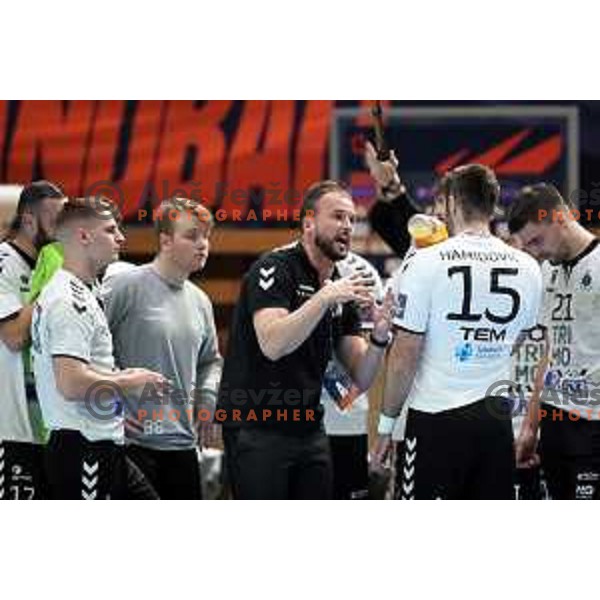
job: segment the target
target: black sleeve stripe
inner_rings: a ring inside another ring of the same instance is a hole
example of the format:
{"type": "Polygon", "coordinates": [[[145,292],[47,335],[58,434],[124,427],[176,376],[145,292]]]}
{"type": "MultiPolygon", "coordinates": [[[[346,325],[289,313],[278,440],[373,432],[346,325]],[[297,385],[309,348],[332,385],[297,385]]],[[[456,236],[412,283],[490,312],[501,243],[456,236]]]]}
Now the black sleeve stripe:
{"type": "Polygon", "coordinates": [[[17,311],[10,314],[4,317],[0,318],[0,323],[3,323],[11,321],[17,318],[18,318],[19,315],[22,309],[18,309],[17,311]]]}
{"type": "Polygon", "coordinates": [[[286,305],[279,299],[274,299],[270,302],[261,303],[261,306],[254,308],[251,312],[252,317],[258,312],[267,309],[280,309],[284,310],[288,312],[288,314],[292,312],[291,303],[289,303],[286,305]]]}
{"type": "Polygon", "coordinates": [[[54,354],[53,353],[52,358],[57,358],[61,357],[74,359],[79,361],[85,364],[90,364],[88,360],[82,357],[63,353],[57,353],[59,354],[54,354]]]}
{"type": "Polygon", "coordinates": [[[414,335],[425,335],[426,331],[418,331],[412,330],[406,327],[398,325],[394,323],[394,328],[398,330],[401,330],[414,335]]]}

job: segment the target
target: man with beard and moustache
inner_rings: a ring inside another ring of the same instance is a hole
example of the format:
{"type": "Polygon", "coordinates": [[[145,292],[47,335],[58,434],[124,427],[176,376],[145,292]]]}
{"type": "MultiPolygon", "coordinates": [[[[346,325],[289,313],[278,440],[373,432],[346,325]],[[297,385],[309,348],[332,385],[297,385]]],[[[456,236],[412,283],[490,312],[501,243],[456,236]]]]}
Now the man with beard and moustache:
{"type": "Polygon", "coordinates": [[[335,263],[348,255],[355,218],[355,207],[348,187],[336,181],[322,181],[312,185],[305,193],[301,215],[301,235],[297,242],[270,252],[258,259],[244,278],[232,325],[219,396],[217,419],[223,422],[227,471],[236,497],[244,499],[326,499],[332,496],[332,468],[329,446],[322,425],[321,393],[326,367],[334,352],[360,391],[368,389],[376,374],[388,343],[393,309],[392,297],[388,294],[381,305],[374,304],[371,279],[360,274],[340,277],[335,263]],[[368,341],[361,336],[359,305],[373,309],[373,328],[368,341]]]}
{"type": "Polygon", "coordinates": [[[42,451],[43,445],[32,418],[36,399],[32,381],[28,381],[23,353],[29,344],[33,305],[27,302],[31,275],[41,248],[53,239],[57,216],[66,200],[65,195],[59,187],[48,181],[36,181],[25,186],[21,191],[15,216],[10,226],[7,239],[0,244],[0,379],[3,383],[3,393],[0,402],[0,498],[11,499],[37,499],[44,496],[44,486],[42,451]]]}

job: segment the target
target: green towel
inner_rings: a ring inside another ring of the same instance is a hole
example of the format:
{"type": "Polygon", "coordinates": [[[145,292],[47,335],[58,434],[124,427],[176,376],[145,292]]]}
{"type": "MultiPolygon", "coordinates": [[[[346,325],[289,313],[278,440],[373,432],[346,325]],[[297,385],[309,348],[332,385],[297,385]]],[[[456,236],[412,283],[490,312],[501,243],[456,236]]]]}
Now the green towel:
{"type": "Polygon", "coordinates": [[[35,301],[45,286],[56,272],[62,267],[64,256],[62,244],[56,242],[48,244],[42,248],[37,259],[35,268],[32,274],[30,282],[30,291],[26,299],[27,303],[31,303],[35,301]]]}
{"type": "MultiPolygon", "coordinates": [[[[25,299],[26,304],[30,304],[36,300],[45,286],[57,271],[62,267],[64,254],[62,244],[55,242],[43,247],[38,256],[35,267],[30,280],[30,290],[25,299]]],[[[36,440],[46,444],[49,432],[43,421],[39,404],[35,392],[35,387],[31,363],[30,344],[23,351],[23,357],[29,416],[33,432],[36,440]]]]}

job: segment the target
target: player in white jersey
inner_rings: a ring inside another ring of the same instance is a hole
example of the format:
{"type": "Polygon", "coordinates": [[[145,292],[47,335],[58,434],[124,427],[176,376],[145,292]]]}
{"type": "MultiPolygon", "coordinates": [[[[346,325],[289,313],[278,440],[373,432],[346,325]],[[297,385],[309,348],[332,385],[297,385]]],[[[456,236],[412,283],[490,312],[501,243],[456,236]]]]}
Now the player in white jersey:
{"type": "Polygon", "coordinates": [[[517,460],[522,463],[535,463],[538,425],[540,429],[540,455],[550,494],[553,499],[591,499],[599,496],[600,484],[600,332],[600,245],[598,239],[578,222],[578,212],[569,207],[553,185],[538,184],[523,189],[511,207],[509,214],[509,228],[525,250],[544,262],[542,267],[544,286],[543,309],[540,314],[540,324],[546,327],[550,364],[545,376],[540,407],[532,407],[517,439],[517,460]]]}
{"type": "Polygon", "coordinates": [[[25,186],[21,192],[15,217],[11,225],[6,241],[0,243],[0,378],[3,390],[0,400],[0,499],[39,499],[45,495],[41,439],[32,417],[35,413],[35,396],[31,379],[25,375],[24,352],[29,343],[32,306],[27,300],[30,288],[30,279],[40,248],[52,239],[57,214],[65,200],[64,193],[55,185],[46,181],[38,181],[25,186]]]}
{"type": "MultiPolygon", "coordinates": [[[[366,499],[368,492],[368,421],[369,401],[367,393],[360,393],[347,372],[335,357],[329,362],[325,375],[321,399],[324,409],[324,427],[330,443],[333,467],[333,499],[366,499]]],[[[347,276],[357,273],[367,274],[374,283],[374,295],[380,301],[383,297],[383,287],[378,272],[370,262],[351,251],[346,258],[336,263],[340,276],[347,276]]],[[[362,327],[366,332],[373,328],[369,314],[362,314],[362,327]]]]}
{"type": "Polygon", "coordinates": [[[44,419],[51,432],[46,452],[46,466],[52,497],[60,499],[126,498],[129,474],[123,449],[124,431],[122,412],[122,394],[146,384],[162,386],[165,378],[145,369],[132,369],[116,372],[114,365],[112,339],[104,313],[92,289],[96,279],[109,263],[117,259],[119,250],[124,239],[106,201],[99,199],[75,199],[66,203],[57,220],[56,234],[64,249],[64,264],[43,290],[35,305],[32,326],[32,351],[36,387],[44,419]]]}
{"type": "Polygon", "coordinates": [[[535,326],[541,295],[541,274],[538,264],[528,255],[507,245],[490,233],[489,225],[500,191],[494,172],[480,165],[467,165],[453,170],[448,176],[436,207],[436,215],[445,220],[451,237],[447,241],[418,251],[394,274],[391,283],[398,305],[395,323],[397,330],[387,365],[383,408],[378,428],[377,460],[381,461],[389,450],[391,433],[405,400],[409,402],[402,484],[403,498],[513,498],[513,440],[510,414],[504,398],[496,397],[493,389],[496,383],[508,379],[511,366],[511,349],[521,332],[535,326]]]}

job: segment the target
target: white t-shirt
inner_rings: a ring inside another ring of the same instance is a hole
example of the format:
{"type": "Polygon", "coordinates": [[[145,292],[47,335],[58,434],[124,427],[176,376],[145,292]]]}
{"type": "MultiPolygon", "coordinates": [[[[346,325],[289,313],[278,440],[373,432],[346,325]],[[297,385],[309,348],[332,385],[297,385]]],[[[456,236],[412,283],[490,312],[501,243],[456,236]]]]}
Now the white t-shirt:
{"type": "Polygon", "coordinates": [[[408,401],[410,408],[430,413],[435,413],[468,405],[493,393],[493,384],[510,379],[511,350],[520,332],[536,325],[542,288],[540,268],[533,258],[490,235],[483,236],[464,233],[431,247],[419,250],[405,262],[393,276],[390,283],[398,304],[394,323],[397,327],[425,336],[423,349],[408,401]]]}
{"type": "MultiPolygon", "coordinates": [[[[0,397],[0,440],[32,443],[36,441],[34,436],[29,417],[25,387],[25,378],[22,352],[13,352],[0,339],[0,379],[2,390],[0,397]]],[[[24,298],[28,294],[33,263],[24,256],[8,242],[2,242],[0,246],[0,320],[14,317],[21,309],[25,305],[24,298]]]]}
{"type": "Polygon", "coordinates": [[[541,402],[566,410],[578,412],[582,418],[600,420],[600,243],[596,239],[574,260],[559,264],[545,263],[542,268],[544,279],[544,300],[540,321],[547,329],[551,355],[551,362],[545,378],[541,402]]]}
{"type": "Polygon", "coordinates": [[[109,374],[114,371],[112,339],[104,313],[92,291],[74,274],[61,269],[54,276],[42,292],[35,306],[32,327],[32,354],[37,393],[45,422],[51,430],[64,429],[77,430],[89,441],[107,440],[122,444],[124,437],[124,425],[119,391],[109,383],[91,386],[84,398],[69,401],[58,391],[53,366],[53,358],[57,356],[69,356],[85,362],[97,372],[109,374]]]}
{"type": "MultiPolygon", "coordinates": [[[[368,433],[368,394],[364,393],[355,398],[349,409],[344,410],[340,409],[338,402],[348,393],[352,385],[352,380],[339,361],[334,358],[329,363],[326,370],[321,398],[324,409],[324,422],[325,430],[328,435],[364,435],[368,433]]],[[[345,259],[336,263],[336,267],[342,277],[361,272],[368,273],[373,279],[375,283],[375,297],[381,299],[383,292],[382,282],[377,271],[370,262],[351,251],[345,259]]],[[[373,325],[367,316],[362,323],[362,327],[366,330],[372,329],[373,325]]]]}

